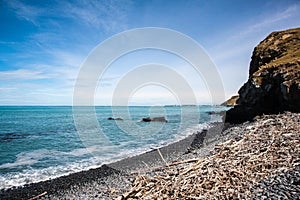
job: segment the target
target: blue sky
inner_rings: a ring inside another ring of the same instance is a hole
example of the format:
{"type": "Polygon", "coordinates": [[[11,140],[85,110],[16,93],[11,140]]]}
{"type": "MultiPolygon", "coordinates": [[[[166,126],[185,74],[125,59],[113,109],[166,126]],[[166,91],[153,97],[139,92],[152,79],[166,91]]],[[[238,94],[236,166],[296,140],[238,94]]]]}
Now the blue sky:
{"type": "MultiPolygon", "coordinates": [[[[258,1],[254,0],[244,1],[240,0],[206,1],[202,0],[194,1],[185,0],[105,1],[63,1],[48,1],[30,0],[24,1],[0,0],[0,105],[72,105],[72,100],[75,81],[81,65],[92,50],[101,42],[113,35],[133,28],[152,27],[160,27],[176,30],[194,39],[204,48],[215,64],[223,81],[225,92],[227,98],[236,93],[240,87],[247,79],[251,54],[255,46],[271,32],[300,26],[300,0],[272,0],[258,1]]],[[[171,66],[185,77],[195,91],[198,103],[210,103],[209,96],[202,80],[196,77],[188,65],[181,60],[169,54],[148,50],[119,59],[108,69],[100,82],[95,95],[95,103],[99,105],[110,105],[112,92],[121,77],[133,67],[139,64],[157,62],[171,66]]],[[[149,104],[167,104],[176,103],[176,99],[166,89],[155,86],[147,86],[134,93],[131,99],[132,104],[140,105],[149,104]]]]}

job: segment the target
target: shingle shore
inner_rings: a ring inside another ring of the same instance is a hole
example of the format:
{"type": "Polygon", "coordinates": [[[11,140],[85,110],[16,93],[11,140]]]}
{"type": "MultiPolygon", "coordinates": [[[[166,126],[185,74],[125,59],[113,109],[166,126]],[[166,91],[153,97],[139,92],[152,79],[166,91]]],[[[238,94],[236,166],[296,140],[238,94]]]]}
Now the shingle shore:
{"type": "Polygon", "coordinates": [[[246,123],[230,128],[223,132],[223,135],[231,134],[231,139],[217,145],[216,144],[214,152],[210,156],[200,158],[194,163],[185,163],[166,167],[156,173],[142,174],[138,175],[133,182],[132,187],[118,199],[253,199],[279,199],[299,199],[300,193],[300,180],[299,176],[300,158],[300,114],[290,113],[264,116],[257,118],[253,123],[246,123]]]}
{"type": "Polygon", "coordinates": [[[97,169],[93,172],[84,172],[66,177],[58,181],[53,180],[51,184],[40,187],[23,189],[23,193],[13,189],[12,193],[0,193],[1,199],[28,199],[42,194],[39,199],[151,199],[227,199],[231,198],[258,199],[297,199],[300,195],[299,167],[300,163],[300,114],[292,113],[283,113],[285,114],[261,116],[254,121],[232,126],[221,133],[222,126],[219,124],[208,130],[204,138],[202,132],[177,143],[161,149],[163,160],[156,150],[107,166],[103,170],[97,169]]]}

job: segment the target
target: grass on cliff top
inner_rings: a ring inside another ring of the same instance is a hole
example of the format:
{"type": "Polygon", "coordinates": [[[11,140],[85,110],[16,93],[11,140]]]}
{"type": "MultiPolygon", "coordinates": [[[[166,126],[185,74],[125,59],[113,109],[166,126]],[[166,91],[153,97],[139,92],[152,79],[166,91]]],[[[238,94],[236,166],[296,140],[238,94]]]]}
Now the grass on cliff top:
{"type": "Polygon", "coordinates": [[[296,28],[298,29],[291,29],[286,31],[280,32],[275,32],[271,34],[261,43],[257,46],[263,51],[266,51],[270,49],[276,49],[276,50],[281,52],[281,55],[277,58],[274,59],[270,62],[260,67],[260,69],[255,73],[257,74],[267,69],[272,68],[278,68],[279,70],[283,70],[285,71],[287,69],[283,69],[279,66],[288,66],[293,68],[293,71],[299,71],[300,69],[300,28],[296,28]]]}

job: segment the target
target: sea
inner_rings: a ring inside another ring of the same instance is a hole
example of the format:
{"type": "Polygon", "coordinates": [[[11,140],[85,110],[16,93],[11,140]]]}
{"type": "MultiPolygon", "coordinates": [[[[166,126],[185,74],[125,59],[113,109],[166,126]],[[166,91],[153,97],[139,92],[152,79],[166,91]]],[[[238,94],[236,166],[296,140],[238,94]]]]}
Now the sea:
{"type": "Polygon", "coordinates": [[[170,106],[123,106],[115,107],[107,106],[85,107],[59,106],[0,106],[0,189],[5,189],[13,187],[46,180],[97,167],[158,148],[183,139],[196,132],[207,128],[214,122],[221,121],[222,117],[216,113],[227,110],[228,107],[204,105],[196,106],[192,105],[180,106],[168,105],[170,106]],[[167,118],[167,123],[159,122],[141,122],[141,119],[148,117],[163,117],[167,118]],[[119,117],[123,120],[108,120],[109,117],[119,117]]]}

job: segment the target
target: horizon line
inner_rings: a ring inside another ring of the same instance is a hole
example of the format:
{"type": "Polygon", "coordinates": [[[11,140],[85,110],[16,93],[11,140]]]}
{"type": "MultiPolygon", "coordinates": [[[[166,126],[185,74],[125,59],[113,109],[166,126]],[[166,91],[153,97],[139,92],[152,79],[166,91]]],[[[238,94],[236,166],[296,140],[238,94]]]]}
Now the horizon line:
{"type": "Polygon", "coordinates": [[[33,105],[17,105],[19,104],[13,105],[13,104],[11,105],[0,105],[0,107],[27,107],[25,106],[30,107],[95,107],[99,106],[114,107],[122,107],[139,106],[208,106],[206,105],[213,106],[222,106],[219,104],[181,104],[183,105],[178,104],[174,104],[158,105],[113,105],[115,106],[111,105],[75,105],[77,106],[71,105],[37,105],[39,104],[33,105]]]}

